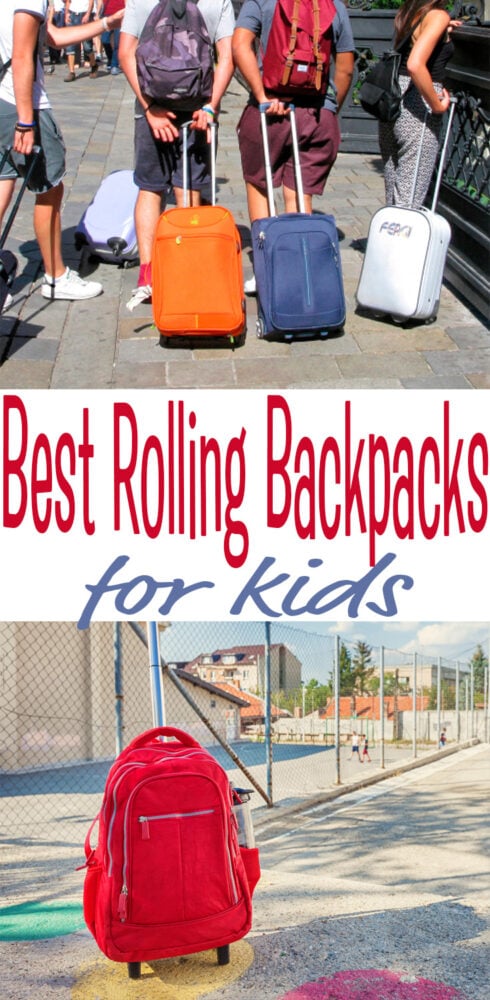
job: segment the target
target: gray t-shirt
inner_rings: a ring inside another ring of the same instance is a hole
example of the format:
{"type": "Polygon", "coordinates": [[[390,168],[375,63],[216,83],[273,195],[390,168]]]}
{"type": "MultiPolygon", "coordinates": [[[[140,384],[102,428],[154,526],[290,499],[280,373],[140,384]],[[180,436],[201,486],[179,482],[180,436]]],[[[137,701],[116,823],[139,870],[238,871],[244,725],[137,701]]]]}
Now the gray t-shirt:
{"type": "MultiPolygon", "coordinates": [[[[237,27],[252,31],[260,41],[260,48],[265,51],[277,0],[244,0],[237,18],[237,27]]],[[[336,11],[332,26],[332,56],[334,60],[336,52],[354,52],[355,48],[352,31],[347,10],[342,0],[334,0],[336,11]]],[[[324,103],[324,107],[335,112],[337,111],[336,91],[333,81],[334,72],[332,68],[330,75],[329,87],[324,103]]]]}
{"type": "MultiPolygon", "coordinates": [[[[3,63],[12,57],[13,20],[15,12],[23,12],[30,13],[39,20],[40,25],[44,26],[47,10],[47,0],[1,0],[0,39],[0,55],[3,63]]],[[[42,62],[39,53],[43,53],[44,43],[44,27],[42,27],[39,40],[37,65],[33,91],[33,107],[37,109],[50,108],[50,103],[44,85],[44,72],[42,62]]],[[[10,67],[5,74],[0,85],[0,99],[15,106],[15,96],[13,87],[12,68],[10,67]]]]}
{"type": "MultiPolygon", "coordinates": [[[[211,41],[214,43],[233,34],[235,19],[231,0],[199,0],[199,8],[205,21],[211,41]]],[[[149,15],[156,5],[154,0],[126,0],[125,12],[122,24],[122,31],[139,38],[149,15]]]]}

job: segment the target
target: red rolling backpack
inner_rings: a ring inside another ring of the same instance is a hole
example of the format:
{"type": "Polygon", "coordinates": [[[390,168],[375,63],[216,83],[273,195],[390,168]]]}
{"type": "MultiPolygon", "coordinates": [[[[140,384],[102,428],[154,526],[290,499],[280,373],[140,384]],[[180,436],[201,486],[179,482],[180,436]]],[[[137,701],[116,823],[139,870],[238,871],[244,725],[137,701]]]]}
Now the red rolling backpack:
{"type": "Polygon", "coordinates": [[[232,810],[233,793],[224,768],[194,738],[179,729],[164,727],[152,729],[133,740],[115,761],[107,777],[101,810],[90,828],[85,842],[86,870],[84,889],[84,918],[101,951],[112,960],[128,963],[129,976],[136,979],[140,972],[139,963],[217,948],[219,965],[229,961],[228,945],[246,935],[252,925],[251,895],[260,875],[258,850],[238,845],[237,823],[232,810]],[[98,845],[92,850],[89,838],[97,819],[99,824],[98,845]],[[165,743],[160,737],[174,737],[165,743]]]}

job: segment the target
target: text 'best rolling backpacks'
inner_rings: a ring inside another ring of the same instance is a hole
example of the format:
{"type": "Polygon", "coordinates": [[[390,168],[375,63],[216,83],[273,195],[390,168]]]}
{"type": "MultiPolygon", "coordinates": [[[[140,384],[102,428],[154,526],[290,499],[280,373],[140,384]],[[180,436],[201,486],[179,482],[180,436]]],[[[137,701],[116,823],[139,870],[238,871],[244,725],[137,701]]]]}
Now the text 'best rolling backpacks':
{"type": "MultiPolygon", "coordinates": [[[[152,257],[152,299],[154,322],[163,338],[184,336],[191,337],[225,337],[234,343],[244,335],[246,320],[243,278],[241,238],[232,214],[227,208],[216,204],[216,126],[212,125],[210,142],[212,204],[193,207],[170,208],[161,215],[157,226],[152,257]]],[[[183,181],[185,200],[189,201],[187,159],[188,123],[183,128],[184,162],[183,181]]]]}
{"type": "MultiPolygon", "coordinates": [[[[455,108],[455,100],[451,99],[444,144],[440,156],[431,209],[390,206],[379,209],[371,219],[365,255],[356,295],[358,305],[377,314],[391,316],[396,323],[410,320],[433,321],[437,315],[446,257],[451,235],[451,229],[446,219],[435,211],[444,168],[445,157],[455,108]]],[[[425,128],[424,124],[413,181],[411,203],[413,204],[417,176],[423,145],[425,128]]]]}
{"type": "Polygon", "coordinates": [[[75,232],[75,244],[78,250],[86,246],[92,254],[107,262],[123,265],[128,265],[136,262],[138,258],[138,250],[134,218],[135,205],[139,190],[133,181],[133,171],[124,169],[112,172],[103,179],[91,203],[84,213],[75,232]]]}
{"type": "Polygon", "coordinates": [[[264,150],[269,217],[252,222],[253,265],[256,279],[258,311],[257,336],[283,335],[286,340],[302,334],[327,336],[329,332],[342,328],[345,321],[345,305],[338,238],[335,220],[331,215],[305,213],[294,105],[290,105],[291,134],[294,158],[299,212],[277,215],[275,211],[272,174],[267,131],[267,103],[259,106],[264,150]]]}
{"type": "Polygon", "coordinates": [[[236,798],[223,767],[191,735],[170,726],[152,729],[133,740],[114,762],[107,778],[101,810],[88,832],[85,844],[86,864],[84,891],[84,918],[101,951],[111,960],[128,963],[129,978],[139,978],[141,963],[218,948],[218,965],[229,961],[228,945],[247,935],[252,921],[251,895],[260,874],[257,848],[239,846],[237,821],[233,808],[236,798]],[[90,835],[98,819],[98,844],[93,850],[90,845],[90,835]]]}

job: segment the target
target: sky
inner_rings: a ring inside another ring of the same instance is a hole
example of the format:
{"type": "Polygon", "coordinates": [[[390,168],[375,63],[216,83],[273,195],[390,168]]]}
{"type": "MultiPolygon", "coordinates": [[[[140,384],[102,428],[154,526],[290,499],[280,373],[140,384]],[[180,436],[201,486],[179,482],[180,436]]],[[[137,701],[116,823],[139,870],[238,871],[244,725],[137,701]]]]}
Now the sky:
{"type": "MultiPolygon", "coordinates": [[[[490,640],[490,622],[391,622],[384,624],[377,622],[348,621],[317,623],[297,621],[293,623],[271,622],[271,642],[285,642],[296,654],[303,664],[302,676],[306,680],[331,671],[331,658],[335,636],[339,635],[349,648],[361,639],[377,652],[382,645],[394,654],[389,658],[392,663],[404,663],[415,652],[434,662],[440,657],[466,665],[472,656],[477,644],[481,644],[488,657],[490,640]]],[[[191,659],[201,653],[210,653],[217,649],[246,644],[263,644],[265,640],[265,622],[208,622],[175,622],[164,632],[161,642],[162,655],[166,661],[191,659]]]]}

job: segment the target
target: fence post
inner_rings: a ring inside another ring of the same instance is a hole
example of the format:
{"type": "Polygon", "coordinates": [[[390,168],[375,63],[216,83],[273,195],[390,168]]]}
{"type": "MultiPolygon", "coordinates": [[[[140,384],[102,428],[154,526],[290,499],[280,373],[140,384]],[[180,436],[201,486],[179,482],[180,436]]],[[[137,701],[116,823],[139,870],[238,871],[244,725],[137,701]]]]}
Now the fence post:
{"type": "Polygon", "coordinates": [[[114,674],[115,714],[115,733],[116,757],[120,754],[123,748],[123,688],[122,669],[121,646],[121,622],[115,621],[113,625],[114,674]]]}
{"type": "Polygon", "coordinates": [[[147,635],[149,659],[151,696],[153,719],[153,726],[157,727],[166,726],[166,720],[163,683],[163,679],[160,661],[160,651],[159,644],[158,627],[156,622],[147,622],[147,635]]]}
{"type": "Polygon", "coordinates": [[[379,694],[380,716],[380,766],[383,770],[385,767],[385,737],[384,714],[384,647],[383,644],[380,648],[380,683],[379,694]]]}
{"type": "Polygon", "coordinates": [[[472,740],[475,734],[474,731],[474,664],[475,663],[471,662],[470,667],[470,712],[471,728],[470,737],[472,740]]]}
{"type": "Polygon", "coordinates": [[[265,717],[265,739],[266,761],[267,787],[267,793],[271,806],[273,802],[272,789],[272,766],[271,713],[271,627],[270,622],[266,622],[265,625],[265,717]]]}
{"type": "Polygon", "coordinates": [[[456,724],[456,739],[459,744],[461,736],[460,717],[460,664],[458,660],[456,663],[456,683],[455,702],[456,724]]]}
{"type": "Polygon", "coordinates": [[[414,651],[413,658],[413,682],[412,703],[413,725],[413,737],[412,741],[413,747],[413,757],[417,758],[417,653],[414,651]]]}
{"type": "Polygon", "coordinates": [[[484,670],[484,721],[483,738],[485,742],[489,742],[489,725],[488,727],[489,719],[489,673],[490,665],[488,661],[484,670]]]}
{"type": "Polygon", "coordinates": [[[437,746],[439,749],[439,741],[441,730],[441,658],[442,657],[438,656],[437,667],[437,699],[436,703],[437,707],[437,732],[436,736],[437,742],[437,746]]]}
{"type": "Polygon", "coordinates": [[[335,715],[335,742],[336,764],[336,784],[341,785],[340,743],[340,637],[337,635],[335,639],[334,676],[335,715]]]}

